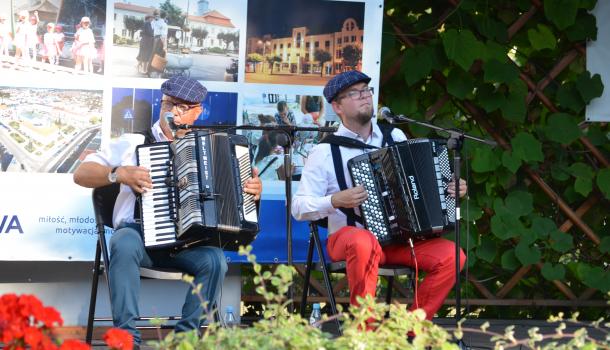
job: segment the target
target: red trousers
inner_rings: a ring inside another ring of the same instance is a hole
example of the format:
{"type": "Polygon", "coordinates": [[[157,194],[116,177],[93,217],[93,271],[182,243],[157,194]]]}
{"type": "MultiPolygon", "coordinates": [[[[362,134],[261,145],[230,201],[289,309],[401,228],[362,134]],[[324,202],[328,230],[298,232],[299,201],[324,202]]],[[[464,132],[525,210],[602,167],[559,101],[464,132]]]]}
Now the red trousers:
{"type": "MultiPolygon", "coordinates": [[[[349,226],[345,226],[329,236],[327,244],[327,252],[333,261],[345,260],[350,294],[350,303],[356,305],[356,296],[375,295],[378,275],[378,265],[383,264],[400,264],[415,267],[410,248],[406,245],[390,245],[382,248],[371,232],[365,229],[349,226]]],[[[414,242],[415,257],[417,261],[418,269],[427,273],[422,283],[418,287],[418,304],[426,313],[427,319],[431,320],[441,306],[455,282],[455,243],[441,237],[432,239],[414,242]]],[[[460,270],[462,269],[466,258],[462,250],[460,248],[460,270]]],[[[413,311],[416,307],[415,303],[409,308],[413,311]]]]}

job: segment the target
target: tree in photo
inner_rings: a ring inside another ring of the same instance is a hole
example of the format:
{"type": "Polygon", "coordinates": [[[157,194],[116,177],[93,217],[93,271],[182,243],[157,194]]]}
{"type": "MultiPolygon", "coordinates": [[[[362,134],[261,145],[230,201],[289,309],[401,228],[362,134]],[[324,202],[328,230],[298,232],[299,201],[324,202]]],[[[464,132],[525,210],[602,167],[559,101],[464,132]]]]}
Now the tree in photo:
{"type": "Polygon", "coordinates": [[[227,37],[228,42],[233,44],[233,51],[238,51],[239,41],[239,32],[231,32],[226,34],[226,39],[227,37]]]}
{"type": "Polygon", "coordinates": [[[207,37],[209,33],[205,28],[200,27],[196,27],[192,29],[192,31],[191,36],[196,39],[197,39],[197,46],[201,46],[202,47],[204,46],[204,42],[207,37]]]}
{"type": "Polygon", "coordinates": [[[256,53],[252,53],[247,55],[247,62],[255,64],[254,65],[254,72],[256,72],[256,67],[258,63],[263,62],[263,56],[260,54],[256,53]]]}
{"type": "Polygon", "coordinates": [[[332,59],[332,55],[327,51],[321,49],[317,49],[314,54],[314,56],[315,60],[319,62],[320,66],[320,76],[323,76],[324,68],[325,63],[331,61],[332,59]]]}
{"type": "Polygon", "coordinates": [[[349,67],[353,67],[351,68],[355,70],[362,58],[362,51],[360,48],[353,45],[348,45],[343,48],[342,57],[343,55],[343,62],[344,66],[349,67]]]}
{"type": "Polygon", "coordinates": [[[169,25],[176,26],[182,28],[184,27],[186,17],[183,13],[182,9],[176,5],[172,4],[171,0],[167,0],[159,6],[160,10],[166,12],[166,19],[169,25]]]}
{"type": "Polygon", "coordinates": [[[136,31],[140,30],[144,25],[144,20],[140,18],[136,18],[135,16],[124,16],[123,21],[123,23],[128,32],[129,38],[134,41],[134,36],[136,31]]]}
{"type": "Polygon", "coordinates": [[[281,57],[277,55],[272,55],[274,56],[268,56],[267,55],[266,60],[270,68],[270,73],[272,76],[273,72],[273,69],[275,65],[276,61],[278,63],[282,62],[282,61],[281,57]]]}

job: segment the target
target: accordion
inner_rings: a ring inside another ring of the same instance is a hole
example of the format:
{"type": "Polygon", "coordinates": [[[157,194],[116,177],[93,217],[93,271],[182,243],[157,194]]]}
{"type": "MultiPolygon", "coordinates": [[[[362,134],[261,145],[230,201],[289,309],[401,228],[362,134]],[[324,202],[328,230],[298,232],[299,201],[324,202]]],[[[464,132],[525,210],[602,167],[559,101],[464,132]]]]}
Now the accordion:
{"type": "Polygon", "coordinates": [[[142,194],[139,199],[139,206],[144,244],[146,248],[183,248],[192,245],[212,245],[228,250],[237,250],[240,245],[246,245],[253,241],[259,231],[258,220],[258,210],[253,196],[243,192],[244,183],[251,175],[251,165],[249,147],[245,136],[200,131],[189,133],[183,138],[174,141],[141,145],[136,148],[137,164],[149,168],[154,188],[142,194]]]}
{"type": "Polygon", "coordinates": [[[400,143],[352,158],[348,162],[348,167],[354,186],[362,185],[368,193],[368,198],[360,207],[364,226],[375,235],[381,245],[406,242],[411,238],[420,240],[439,236],[446,231],[452,229],[455,223],[455,198],[445,195],[447,185],[453,178],[446,145],[441,140],[423,139],[412,139],[400,143]]]}

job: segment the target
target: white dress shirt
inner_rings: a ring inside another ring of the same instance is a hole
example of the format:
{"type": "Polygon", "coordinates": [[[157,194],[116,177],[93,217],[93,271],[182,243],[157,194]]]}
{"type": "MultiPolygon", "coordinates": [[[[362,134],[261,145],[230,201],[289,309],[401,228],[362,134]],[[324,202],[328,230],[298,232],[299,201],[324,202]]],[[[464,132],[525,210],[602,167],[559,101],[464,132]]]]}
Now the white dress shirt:
{"type": "MultiPolygon", "coordinates": [[[[312,150],[307,157],[298,189],[292,200],[292,212],[295,219],[313,221],[328,217],[328,231],[330,235],[347,224],[347,219],[344,213],[332,206],[331,201],[332,194],[340,191],[334,168],[330,144],[318,144],[312,150]]],[[[372,132],[366,140],[344,126],[340,125],[335,135],[348,137],[376,147],[381,147],[383,135],[375,120],[372,122],[372,132]]],[[[343,169],[347,187],[351,188],[353,186],[347,166],[348,160],[362,154],[372,151],[372,149],[366,149],[340,147],[343,164],[343,169]]],[[[391,134],[394,142],[406,141],[407,137],[400,129],[394,128],[391,134]]],[[[355,213],[359,215],[359,209],[355,208],[355,213]]],[[[362,226],[357,224],[358,228],[362,226]]]]}
{"type": "MultiPolygon", "coordinates": [[[[99,152],[90,154],[84,159],[84,162],[94,162],[102,165],[111,167],[122,166],[133,166],[137,165],[136,152],[136,147],[145,142],[145,136],[141,134],[135,134],[129,133],[122,135],[117,139],[110,142],[107,146],[102,148],[99,152]]],[[[113,226],[117,228],[120,223],[131,223],[135,222],[133,215],[136,200],[136,196],[129,186],[121,184],[119,194],[115,203],[113,214],[113,226]]],[[[152,126],[151,130],[157,142],[168,141],[157,122],[152,126]]]]}
{"type": "Polygon", "coordinates": [[[151,25],[153,29],[154,36],[160,36],[164,38],[166,38],[168,34],[168,26],[164,19],[160,18],[159,18],[152,21],[151,25]]]}

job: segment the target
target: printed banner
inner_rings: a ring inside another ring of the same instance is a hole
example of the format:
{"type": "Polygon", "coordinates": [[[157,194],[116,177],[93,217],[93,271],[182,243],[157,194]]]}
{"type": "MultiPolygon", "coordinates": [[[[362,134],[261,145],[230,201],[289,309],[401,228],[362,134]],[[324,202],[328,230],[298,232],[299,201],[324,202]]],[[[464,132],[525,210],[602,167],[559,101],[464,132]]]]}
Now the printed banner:
{"type": "MultiPolygon", "coordinates": [[[[349,70],[361,70],[372,77],[371,86],[378,89],[383,1],[359,0],[348,1],[306,0],[95,0],[8,0],[0,2],[0,260],[25,261],[93,261],[96,240],[95,223],[91,201],[91,190],[74,184],[72,174],[85,157],[125,133],[142,132],[158,120],[161,96],[160,84],[176,74],[198,79],[209,91],[196,124],[204,126],[225,125],[261,125],[338,126],[339,120],[322,96],[323,85],[336,74],[349,70]]],[[[260,215],[261,231],[254,243],[254,252],[260,262],[285,262],[287,258],[286,204],[282,149],[277,142],[278,131],[249,131],[242,133],[249,139],[253,164],[259,169],[264,186],[260,215]]],[[[292,144],[292,186],[295,193],[306,157],[323,135],[313,132],[298,132],[292,144]]],[[[293,254],[295,261],[304,261],[308,237],[307,223],[293,221],[293,254]]],[[[235,253],[227,252],[230,261],[246,261],[235,253]]]]}

